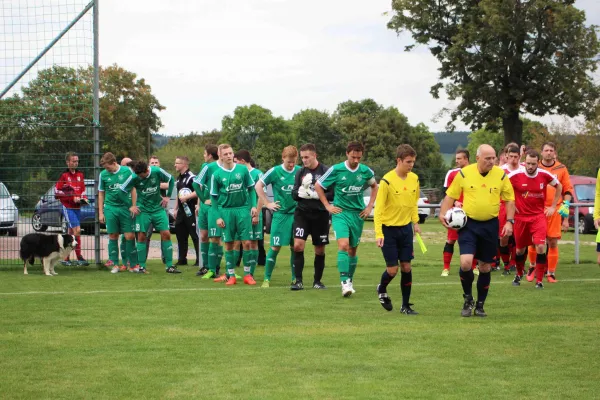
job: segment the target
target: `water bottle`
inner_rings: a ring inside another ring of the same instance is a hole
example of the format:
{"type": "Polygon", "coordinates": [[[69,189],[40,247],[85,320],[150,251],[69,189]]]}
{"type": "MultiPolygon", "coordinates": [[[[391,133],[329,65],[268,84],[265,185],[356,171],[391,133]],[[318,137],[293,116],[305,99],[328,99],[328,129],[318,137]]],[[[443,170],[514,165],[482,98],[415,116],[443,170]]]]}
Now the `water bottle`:
{"type": "Polygon", "coordinates": [[[183,203],[182,203],[186,216],[190,217],[191,215],[192,217],[192,213],[187,203],[185,202],[183,203]]]}

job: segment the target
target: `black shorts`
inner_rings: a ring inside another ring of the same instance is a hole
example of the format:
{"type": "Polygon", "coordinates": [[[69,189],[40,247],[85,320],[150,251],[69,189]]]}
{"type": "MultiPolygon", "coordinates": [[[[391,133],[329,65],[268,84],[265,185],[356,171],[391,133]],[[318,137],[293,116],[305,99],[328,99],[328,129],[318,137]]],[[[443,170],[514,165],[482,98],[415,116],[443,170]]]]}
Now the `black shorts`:
{"type": "Polygon", "coordinates": [[[409,262],[414,258],[413,239],[413,226],[411,222],[407,225],[403,226],[382,226],[384,237],[384,241],[382,251],[387,267],[398,266],[399,262],[409,262]]]}
{"type": "Polygon", "coordinates": [[[498,234],[499,224],[498,217],[487,221],[478,221],[468,218],[466,226],[459,231],[459,237],[458,241],[461,255],[466,254],[472,254],[478,260],[485,263],[491,263],[497,254],[498,242],[497,238],[498,234]]]}
{"type": "Polygon", "coordinates": [[[596,250],[599,254],[600,252],[600,243],[597,243],[597,247],[596,250]]]}
{"type": "Polygon", "coordinates": [[[330,227],[329,220],[329,213],[320,211],[310,212],[296,210],[294,216],[293,234],[295,239],[301,239],[306,241],[309,235],[312,237],[313,245],[317,246],[329,244],[329,231],[330,227]]]}

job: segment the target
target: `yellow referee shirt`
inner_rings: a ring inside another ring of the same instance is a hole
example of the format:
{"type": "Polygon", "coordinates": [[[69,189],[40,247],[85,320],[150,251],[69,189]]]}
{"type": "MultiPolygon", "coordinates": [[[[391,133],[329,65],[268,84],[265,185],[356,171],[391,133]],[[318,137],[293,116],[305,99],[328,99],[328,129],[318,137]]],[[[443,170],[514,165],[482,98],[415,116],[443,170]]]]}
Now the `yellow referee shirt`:
{"type": "Polygon", "coordinates": [[[464,194],[463,209],[468,217],[478,221],[486,221],[498,216],[500,204],[500,199],[507,201],[515,201],[513,188],[508,178],[503,170],[499,167],[495,166],[484,176],[480,174],[476,164],[472,164],[463,168],[456,176],[451,185],[446,192],[448,196],[454,199],[459,199],[462,192],[464,194]]]}
{"type": "Polygon", "coordinates": [[[414,173],[410,172],[405,179],[400,178],[394,169],[386,174],[379,183],[379,189],[377,193],[374,220],[376,238],[384,238],[382,226],[405,226],[411,222],[418,223],[419,219],[417,206],[420,193],[419,177],[414,173]]]}

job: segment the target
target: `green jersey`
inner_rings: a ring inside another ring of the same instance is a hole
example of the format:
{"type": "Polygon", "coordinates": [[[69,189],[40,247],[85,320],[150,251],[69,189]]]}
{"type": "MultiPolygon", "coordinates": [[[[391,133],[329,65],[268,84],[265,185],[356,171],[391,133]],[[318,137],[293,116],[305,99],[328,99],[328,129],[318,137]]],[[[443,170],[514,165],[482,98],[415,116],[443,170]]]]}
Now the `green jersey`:
{"type": "MultiPolygon", "coordinates": [[[[263,172],[258,169],[254,168],[253,169],[249,171],[252,179],[255,183],[259,181],[263,175],[263,172]]],[[[247,205],[249,205],[250,206],[252,201],[254,201],[255,206],[256,205],[258,200],[258,197],[255,191],[253,191],[248,199],[248,201],[247,205]],[[251,200],[254,198],[255,200],[251,200]]]]}
{"type": "Polygon", "coordinates": [[[222,208],[232,208],[247,207],[249,197],[252,202],[252,194],[254,194],[254,203],[249,204],[253,207],[256,205],[256,196],[254,190],[255,183],[252,178],[246,166],[235,164],[231,170],[226,169],[222,166],[215,170],[211,178],[211,195],[218,206],[222,208]]]}
{"type": "Polygon", "coordinates": [[[360,163],[354,171],[348,167],[346,162],[342,162],[331,167],[317,182],[325,189],[334,186],[334,205],[344,210],[353,211],[362,211],[365,207],[363,193],[366,188],[375,182],[374,177],[374,172],[368,167],[360,163]]]}
{"type": "Polygon", "coordinates": [[[160,167],[150,166],[148,176],[143,179],[134,173],[129,177],[121,187],[122,191],[129,192],[135,187],[137,192],[137,205],[142,212],[154,212],[162,210],[161,204],[162,198],[160,187],[160,182],[169,182],[169,187],[167,191],[167,196],[170,197],[174,187],[174,180],[171,175],[160,167]]]}
{"type": "Polygon", "coordinates": [[[292,190],[294,186],[295,176],[301,166],[295,165],[292,171],[286,170],[283,165],[277,165],[269,170],[262,176],[261,180],[265,187],[271,184],[274,198],[274,201],[279,202],[280,208],[276,211],[285,214],[290,214],[294,213],[297,204],[292,195],[292,190]]]}
{"type": "Polygon", "coordinates": [[[194,187],[202,203],[210,199],[210,190],[211,178],[215,170],[219,169],[219,164],[215,161],[208,163],[203,163],[199,172],[194,179],[194,187]],[[198,188],[195,188],[197,184],[198,188]]]}
{"type": "Polygon", "coordinates": [[[112,173],[106,170],[101,171],[99,177],[99,183],[98,190],[105,193],[104,202],[104,206],[119,208],[124,207],[130,208],[131,204],[131,198],[121,190],[121,186],[133,173],[129,167],[119,166],[119,168],[116,172],[112,173]]]}

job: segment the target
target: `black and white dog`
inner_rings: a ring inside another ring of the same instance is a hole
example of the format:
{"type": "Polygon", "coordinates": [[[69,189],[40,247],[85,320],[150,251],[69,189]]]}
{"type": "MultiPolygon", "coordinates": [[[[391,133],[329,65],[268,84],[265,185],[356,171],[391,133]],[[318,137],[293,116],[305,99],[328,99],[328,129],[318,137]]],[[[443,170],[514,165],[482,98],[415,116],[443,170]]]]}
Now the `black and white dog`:
{"type": "Polygon", "coordinates": [[[54,266],[58,261],[67,257],[74,249],[77,243],[74,235],[48,235],[40,233],[31,233],[26,235],[21,239],[20,248],[20,254],[21,258],[24,262],[24,274],[28,274],[27,265],[33,265],[35,258],[39,258],[42,263],[45,275],[49,276],[58,274],[54,270],[54,266]]]}

